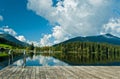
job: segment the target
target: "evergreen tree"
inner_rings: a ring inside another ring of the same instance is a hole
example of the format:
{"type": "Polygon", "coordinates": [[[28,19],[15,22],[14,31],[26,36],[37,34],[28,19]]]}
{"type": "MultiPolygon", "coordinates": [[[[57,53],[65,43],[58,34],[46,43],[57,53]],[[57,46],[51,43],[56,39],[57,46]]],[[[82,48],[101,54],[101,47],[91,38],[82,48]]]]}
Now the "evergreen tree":
{"type": "Polygon", "coordinates": [[[34,44],[33,43],[29,46],[29,50],[34,50],[34,44]]]}

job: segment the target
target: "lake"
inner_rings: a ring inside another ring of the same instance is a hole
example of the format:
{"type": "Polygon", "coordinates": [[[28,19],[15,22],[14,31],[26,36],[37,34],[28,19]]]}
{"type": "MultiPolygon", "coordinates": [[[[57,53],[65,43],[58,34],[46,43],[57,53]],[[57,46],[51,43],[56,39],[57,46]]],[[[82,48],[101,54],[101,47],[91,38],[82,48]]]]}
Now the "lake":
{"type": "Polygon", "coordinates": [[[94,57],[84,56],[78,53],[39,53],[35,54],[31,53],[32,54],[25,54],[27,55],[21,54],[22,55],[16,58],[13,57],[13,61],[10,56],[8,59],[8,60],[5,61],[5,63],[0,64],[0,69],[1,69],[9,65],[14,66],[120,66],[120,58],[106,58],[102,56],[96,57],[94,57]]]}
{"type": "Polygon", "coordinates": [[[68,66],[68,64],[62,61],[51,56],[35,55],[31,55],[33,56],[30,56],[20,59],[12,64],[15,66],[21,66],[25,64],[27,66],[68,66]]]}

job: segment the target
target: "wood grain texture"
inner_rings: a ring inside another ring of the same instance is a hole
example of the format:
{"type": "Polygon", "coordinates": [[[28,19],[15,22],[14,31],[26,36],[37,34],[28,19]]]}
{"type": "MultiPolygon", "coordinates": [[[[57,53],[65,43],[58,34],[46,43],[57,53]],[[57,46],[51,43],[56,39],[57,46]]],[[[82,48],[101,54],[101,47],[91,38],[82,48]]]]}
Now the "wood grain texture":
{"type": "Polygon", "coordinates": [[[120,79],[120,66],[55,66],[51,67],[47,66],[49,67],[41,66],[42,67],[38,66],[32,66],[23,68],[23,67],[10,66],[8,67],[7,67],[2,70],[0,70],[0,79],[120,79]]]}

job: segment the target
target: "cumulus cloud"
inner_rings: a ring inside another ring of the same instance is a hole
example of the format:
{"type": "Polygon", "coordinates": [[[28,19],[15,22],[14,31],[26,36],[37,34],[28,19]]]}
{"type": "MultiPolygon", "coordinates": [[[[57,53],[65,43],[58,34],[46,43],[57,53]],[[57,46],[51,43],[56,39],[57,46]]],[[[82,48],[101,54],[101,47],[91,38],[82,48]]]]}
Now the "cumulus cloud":
{"type": "MultiPolygon", "coordinates": [[[[58,0],[58,3],[56,3],[56,6],[52,6],[53,4],[52,0],[28,0],[27,7],[28,9],[33,11],[38,15],[43,17],[49,21],[53,26],[52,32],[54,33],[50,34],[55,40],[53,41],[56,43],[63,41],[66,39],[78,36],[82,36],[97,35],[101,33],[101,31],[103,28],[102,26],[107,23],[110,18],[112,17],[116,17],[120,16],[119,12],[120,8],[120,1],[116,0],[58,0]],[[54,25],[57,23],[59,26],[54,25]]],[[[44,38],[43,36],[42,40],[44,38]]]]}
{"type": "Polygon", "coordinates": [[[101,33],[102,34],[106,33],[110,33],[120,37],[120,18],[111,18],[108,23],[103,25],[103,29],[101,33]]]}
{"type": "Polygon", "coordinates": [[[23,42],[26,42],[26,38],[22,35],[18,35],[15,30],[11,28],[8,26],[4,26],[0,28],[0,31],[2,31],[2,33],[7,33],[13,36],[17,39],[23,42]]]}
{"type": "MultiPolygon", "coordinates": [[[[37,15],[41,15],[45,17],[50,19],[50,16],[49,18],[50,14],[49,13],[53,12],[53,10],[55,9],[51,8],[52,4],[52,0],[28,0],[28,2],[27,7],[30,11],[31,9],[36,12],[37,15]]],[[[52,15],[51,14],[51,16],[52,16],[52,15]]]]}
{"type": "Polygon", "coordinates": [[[4,16],[0,15],[0,21],[3,21],[3,17],[4,16]]]}
{"type": "Polygon", "coordinates": [[[18,35],[20,36],[16,36],[17,39],[23,42],[26,42],[26,38],[22,35],[18,35]]]}
{"type": "Polygon", "coordinates": [[[10,26],[4,26],[0,28],[0,30],[13,36],[16,36],[18,34],[11,28],[8,27],[10,26]]]}
{"type": "Polygon", "coordinates": [[[33,42],[34,46],[36,46],[40,47],[40,43],[36,41],[32,41],[26,40],[27,43],[31,45],[33,42]]]}
{"type": "MultiPolygon", "coordinates": [[[[11,35],[20,41],[25,42],[29,44],[32,44],[33,42],[34,46],[40,46],[40,42],[35,41],[31,41],[27,39],[26,39],[24,35],[18,35],[15,30],[11,28],[8,26],[4,26],[0,28],[0,33],[6,33],[11,35]]],[[[50,38],[50,37],[49,36],[49,38],[50,38]]],[[[46,39],[46,38],[45,37],[45,39],[46,39]]],[[[44,39],[43,40],[44,42],[44,39]]],[[[48,40],[47,39],[47,41],[48,41],[48,40]]],[[[41,42],[42,42],[42,41],[41,40],[41,42]]],[[[41,46],[42,46],[42,45],[41,44],[41,46]]]]}
{"type": "Polygon", "coordinates": [[[92,6],[97,6],[104,5],[104,3],[105,3],[109,0],[88,0],[90,4],[94,5],[92,6]]]}
{"type": "Polygon", "coordinates": [[[53,31],[52,36],[53,36],[55,40],[54,43],[59,43],[60,42],[68,39],[70,35],[67,34],[61,27],[62,26],[55,26],[53,29],[53,31]]]}
{"type": "Polygon", "coordinates": [[[40,41],[40,45],[43,46],[50,46],[51,45],[50,41],[51,35],[49,33],[48,35],[44,35],[42,39],[40,41]]]}

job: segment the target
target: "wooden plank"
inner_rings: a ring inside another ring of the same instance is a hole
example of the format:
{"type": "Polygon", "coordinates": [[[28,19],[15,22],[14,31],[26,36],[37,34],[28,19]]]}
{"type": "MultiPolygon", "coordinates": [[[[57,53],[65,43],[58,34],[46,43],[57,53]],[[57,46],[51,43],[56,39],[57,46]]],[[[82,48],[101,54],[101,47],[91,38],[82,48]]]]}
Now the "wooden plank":
{"type": "Polygon", "coordinates": [[[32,79],[32,67],[28,67],[29,71],[29,76],[30,78],[28,79],[32,79]]]}
{"type": "Polygon", "coordinates": [[[58,79],[66,79],[65,74],[62,68],[64,68],[62,66],[60,67],[56,66],[55,69],[54,73],[57,73],[54,75],[56,75],[58,79]]]}
{"type": "Polygon", "coordinates": [[[36,72],[35,76],[36,78],[37,79],[41,78],[39,76],[39,67],[37,66],[36,68],[35,66],[36,72]]]}
{"type": "Polygon", "coordinates": [[[117,72],[116,70],[113,69],[115,68],[111,69],[109,67],[109,69],[106,67],[91,67],[92,70],[93,68],[93,70],[101,72],[101,74],[103,74],[109,78],[113,78],[112,79],[114,78],[115,79],[119,77],[120,79],[120,75],[116,74],[117,72]],[[115,72],[116,72],[116,73],[112,73],[115,72]]]}
{"type": "MultiPolygon", "coordinates": [[[[108,79],[117,79],[119,77],[117,76],[118,77],[114,76],[114,77],[109,74],[110,72],[109,73],[105,73],[102,71],[100,70],[103,68],[98,67],[94,67],[91,66],[87,67],[82,67],[84,68],[77,67],[79,71],[79,69],[80,69],[86,72],[86,74],[88,74],[92,76],[97,78],[97,77],[101,79],[105,79],[103,78],[108,79]],[[97,70],[94,68],[99,68],[97,70]]],[[[106,69],[106,71],[107,71],[107,70],[106,69]]],[[[112,73],[113,73],[113,72],[112,71],[112,73]]]]}
{"type": "MultiPolygon", "coordinates": [[[[71,67],[65,68],[67,69],[73,73],[73,75],[76,75],[76,79],[87,79],[88,78],[93,79],[94,77],[88,74],[84,71],[77,68],[73,66],[69,66],[71,67]]],[[[82,67],[82,69],[83,69],[83,68],[82,67]]]]}
{"type": "Polygon", "coordinates": [[[70,71],[68,66],[66,67],[67,66],[61,68],[63,69],[61,69],[63,72],[63,74],[66,78],[71,79],[77,79],[78,78],[74,73],[70,71]]]}
{"type": "Polygon", "coordinates": [[[16,72],[18,69],[18,67],[12,67],[12,69],[8,75],[7,74],[7,79],[16,79],[14,77],[16,76],[13,76],[16,72]]]}
{"type": "Polygon", "coordinates": [[[37,66],[25,67],[26,68],[13,66],[11,67],[6,67],[5,69],[1,70],[0,71],[0,79],[120,79],[120,66],[55,66],[51,67],[47,66],[41,67],[37,66]]]}
{"type": "Polygon", "coordinates": [[[23,71],[23,68],[22,67],[18,67],[18,71],[15,71],[17,72],[13,75],[16,77],[13,78],[18,79],[19,79],[23,71]]]}
{"type": "Polygon", "coordinates": [[[9,66],[5,69],[4,69],[2,74],[1,75],[2,78],[4,79],[8,79],[12,74],[13,73],[18,69],[15,67],[9,66]],[[4,71],[5,71],[5,72],[4,73],[4,71]]]}
{"type": "Polygon", "coordinates": [[[46,78],[51,79],[59,79],[57,76],[56,71],[55,73],[56,68],[54,67],[47,67],[46,70],[46,78]]]}
{"type": "Polygon", "coordinates": [[[17,72],[18,76],[17,74],[16,79],[22,79],[24,74],[26,73],[24,73],[25,69],[23,67],[19,67],[20,70],[18,74],[17,72]]]}
{"type": "Polygon", "coordinates": [[[32,67],[31,76],[32,74],[31,79],[36,79],[35,74],[35,67],[32,67]]]}
{"type": "Polygon", "coordinates": [[[26,79],[30,79],[30,75],[32,74],[29,73],[31,69],[28,67],[24,68],[26,69],[25,78],[26,79]]]}
{"type": "Polygon", "coordinates": [[[40,79],[46,79],[46,67],[40,67],[40,79]]]}

